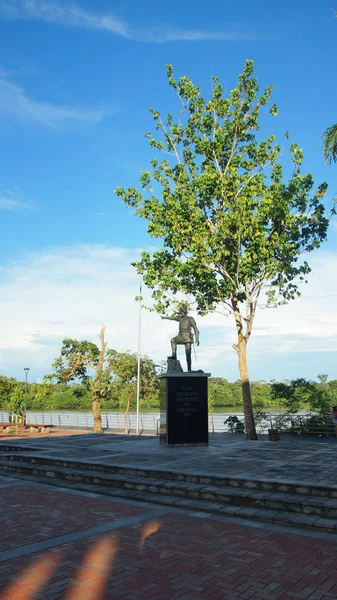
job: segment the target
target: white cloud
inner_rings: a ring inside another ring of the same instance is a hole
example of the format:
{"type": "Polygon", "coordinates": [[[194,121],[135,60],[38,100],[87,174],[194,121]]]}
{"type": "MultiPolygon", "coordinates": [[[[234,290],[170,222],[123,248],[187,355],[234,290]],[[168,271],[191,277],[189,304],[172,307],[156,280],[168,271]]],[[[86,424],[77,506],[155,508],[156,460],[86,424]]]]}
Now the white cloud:
{"type": "Polygon", "coordinates": [[[29,210],[33,208],[29,203],[23,202],[9,198],[4,197],[0,196],[0,210],[5,210],[17,212],[21,212],[23,210],[29,210]]]}
{"type": "Polygon", "coordinates": [[[135,28],[112,14],[96,14],[85,10],[76,4],[68,1],[62,1],[46,2],[42,0],[2,0],[0,8],[0,17],[9,20],[36,20],[69,26],[96,29],[119,35],[128,39],[135,41],[159,43],[179,41],[221,40],[225,41],[266,40],[272,38],[262,36],[253,32],[186,30],[176,30],[168,28],[155,28],[155,30],[135,28]]]}
{"type": "MultiPolygon", "coordinates": [[[[298,299],[277,309],[268,309],[257,312],[254,335],[257,339],[257,347],[262,350],[267,338],[271,344],[277,340],[275,347],[276,353],[297,353],[336,352],[337,328],[337,258],[336,254],[321,250],[314,255],[310,256],[308,261],[313,271],[308,277],[308,284],[304,284],[300,287],[301,295],[298,299]]],[[[268,342],[266,350],[268,352],[268,342]]]]}
{"type": "Polygon", "coordinates": [[[92,108],[63,106],[45,102],[40,102],[28,96],[23,88],[13,83],[6,79],[0,78],[0,114],[7,115],[26,121],[37,122],[50,127],[56,128],[72,121],[79,121],[93,123],[98,123],[115,112],[114,110],[100,107],[92,108]]]}
{"type": "Polygon", "coordinates": [[[112,15],[97,15],[88,12],[71,2],[47,2],[36,0],[3,0],[0,9],[0,17],[11,20],[40,20],[45,22],[56,23],[77,27],[84,27],[101,29],[119,34],[128,37],[126,26],[122,22],[112,15]]]}
{"type": "MultiPolygon", "coordinates": [[[[1,373],[18,377],[23,367],[30,366],[32,380],[50,371],[50,365],[57,356],[64,336],[97,341],[101,322],[106,324],[109,347],[136,352],[138,309],[134,299],[138,292],[139,278],[130,263],[139,257],[139,250],[134,250],[95,245],[83,245],[55,249],[39,254],[33,254],[22,260],[0,268],[0,355],[1,373]]],[[[313,273],[307,286],[303,286],[301,298],[277,310],[259,311],[249,346],[250,361],[257,361],[260,365],[274,355],[277,364],[293,356],[305,363],[308,357],[318,353],[335,351],[337,331],[337,256],[321,250],[311,261],[313,273]]],[[[227,318],[215,314],[196,318],[201,332],[201,344],[197,349],[198,362],[194,366],[234,380],[238,376],[236,353],[230,347],[236,341],[233,317],[227,318]]],[[[161,321],[158,315],[142,310],[142,352],[159,361],[165,359],[170,350],[170,338],[176,334],[177,323],[168,321],[161,321]]],[[[324,365],[318,365],[312,376],[324,371],[324,365]]],[[[179,348],[180,356],[183,359],[183,348],[179,348]]],[[[265,379],[271,378],[266,372],[265,379]]]]}
{"type": "Polygon", "coordinates": [[[24,212],[28,210],[37,210],[38,206],[32,202],[28,202],[24,199],[21,191],[19,187],[14,186],[13,188],[0,189],[0,210],[3,210],[15,212],[24,212]]]}
{"type": "MultiPolygon", "coordinates": [[[[336,310],[337,300],[337,254],[322,250],[309,258],[309,263],[312,268],[312,272],[308,277],[308,284],[302,284],[300,288],[301,296],[297,299],[275,309],[257,309],[251,338],[248,345],[248,350],[251,356],[263,359],[275,356],[275,361],[279,361],[286,357],[297,355],[305,356],[313,353],[337,352],[337,314],[336,310]]],[[[232,315],[225,319],[226,328],[226,343],[231,339],[231,343],[236,342],[232,315]],[[226,327],[230,327],[230,336],[227,337],[229,331],[226,327]]],[[[204,321],[207,326],[218,331],[221,317],[214,313],[206,316],[204,321]]]]}
{"type": "Polygon", "coordinates": [[[217,32],[198,30],[178,30],[174,29],[170,30],[166,30],[162,29],[161,31],[151,32],[145,32],[140,36],[139,41],[143,41],[159,43],[178,41],[204,41],[202,40],[217,41],[238,42],[245,41],[267,41],[276,38],[269,36],[264,36],[253,32],[235,31],[217,31],[217,32]]]}
{"type": "MultiPolygon", "coordinates": [[[[72,248],[63,248],[45,253],[32,255],[19,263],[0,269],[0,312],[3,321],[0,336],[0,360],[2,372],[17,371],[19,363],[27,362],[38,377],[49,371],[52,360],[58,354],[62,339],[68,337],[97,341],[101,322],[106,323],[109,346],[114,348],[136,350],[137,344],[137,326],[138,310],[134,298],[138,290],[138,276],[130,263],[139,256],[139,252],[98,246],[81,246],[72,248]]],[[[162,331],[162,339],[158,339],[158,316],[143,311],[144,342],[142,351],[160,359],[167,354],[165,335],[165,326],[162,331]]]]}

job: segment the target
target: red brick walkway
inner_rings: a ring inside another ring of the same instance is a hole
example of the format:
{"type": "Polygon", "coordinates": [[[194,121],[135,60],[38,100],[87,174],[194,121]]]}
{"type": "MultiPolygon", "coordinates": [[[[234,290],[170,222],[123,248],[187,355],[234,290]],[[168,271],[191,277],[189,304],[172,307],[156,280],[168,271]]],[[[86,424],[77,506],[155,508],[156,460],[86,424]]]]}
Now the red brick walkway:
{"type": "Polygon", "coordinates": [[[23,430],[18,429],[16,433],[11,433],[3,432],[0,427],[0,438],[1,442],[9,442],[12,444],[16,442],[19,439],[41,438],[56,437],[74,435],[84,435],[92,433],[92,431],[84,430],[72,430],[54,429],[50,429],[50,433],[40,433],[36,430],[31,432],[29,429],[23,430]]]}
{"type": "MultiPolygon", "coordinates": [[[[163,507],[162,514],[155,516],[155,507],[145,508],[126,503],[118,503],[103,497],[90,497],[69,491],[65,492],[52,488],[7,480],[9,486],[0,488],[1,515],[0,570],[0,600],[104,600],[168,600],[223,599],[288,600],[296,598],[303,600],[325,600],[337,597],[337,538],[324,539],[293,533],[284,533],[216,520],[168,512],[163,507]],[[49,549],[31,551],[26,545],[34,542],[51,544],[49,549]],[[97,535],[90,535],[90,528],[97,526],[108,529],[97,535]],[[64,544],[58,536],[72,534],[76,537],[64,544]],[[9,551],[19,553],[16,557],[5,559],[9,551]],[[88,535],[80,539],[75,538],[88,529],[88,535]]],[[[0,486],[7,483],[4,476],[0,481],[0,486]]]]}
{"type": "Polygon", "coordinates": [[[58,491],[52,488],[50,489],[26,486],[12,487],[0,489],[0,499],[1,521],[5,527],[6,535],[1,534],[0,552],[12,548],[62,535],[95,526],[104,524],[121,518],[132,516],[146,512],[144,509],[130,505],[108,502],[100,497],[94,499],[72,493],[58,491]]]}

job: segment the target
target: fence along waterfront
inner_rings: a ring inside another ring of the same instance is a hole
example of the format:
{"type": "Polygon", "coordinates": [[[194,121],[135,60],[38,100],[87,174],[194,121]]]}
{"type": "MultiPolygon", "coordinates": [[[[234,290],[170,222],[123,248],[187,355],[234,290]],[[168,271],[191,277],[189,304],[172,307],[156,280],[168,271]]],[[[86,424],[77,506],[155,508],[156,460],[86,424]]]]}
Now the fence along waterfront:
{"type": "MultiPolygon", "coordinates": [[[[319,415],[312,413],[295,414],[279,413],[265,413],[257,416],[257,433],[268,433],[268,429],[276,428],[283,432],[311,435],[334,435],[336,429],[331,415],[319,415]]],[[[34,425],[50,425],[60,428],[68,428],[91,429],[93,425],[93,416],[91,412],[43,411],[27,411],[27,423],[34,425]]],[[[241,433],[244,421],[244,413],[232,411],[234,413],[209,413],[209,432],[228,432],[241,433]],[[234,422],[238,420],[238,425],[234,422]]],[[[102,425],[104,429],[123,431],[125,427],[124,414],[113,412],[102,412],[102,425]]],[[[140,413],[139,418],[140,432],[157,433],[160,419],[159,411],[151,413],[140,413]]],[[[128,413],[128,428],[130,432],[134,433],[136,429],[136,413],[128,413]]],[[[0,423],[11,423],[11,415],[9,411],[0,410],[0,423]]]]}
{"type": "MultiPolygon", "coordinates": [[[[27,411],[27,423],[34,425],[51,425],[61,428],[93,428],[93,416],[91,412],[43,411],[27,411]]],[[[108,412],[102,412],[102,423],[103,429],[120,430],[124,430],[124,413],[108,412]]],[[[152,413],[140,413],[139,417],[140,427],[141,431],[157,432],[157,428],[160,417],[159,411],[152,413]]],[[[228,426],[224,425],[225,418],[228,418],[228,414],[215,414],[209,413],[209,431],[214,432],[229,431],[228,426]]],[[[136,430],[136,413],[129,413],[128,418],[128,426],[131,431],[136,430]]],[[[7,411],[0,411],[0,423],[8,423],[10,420],[11,413],[7,411]]],[[[237,413],[238,417],[244,418],[242,414],[237,413]]]]}

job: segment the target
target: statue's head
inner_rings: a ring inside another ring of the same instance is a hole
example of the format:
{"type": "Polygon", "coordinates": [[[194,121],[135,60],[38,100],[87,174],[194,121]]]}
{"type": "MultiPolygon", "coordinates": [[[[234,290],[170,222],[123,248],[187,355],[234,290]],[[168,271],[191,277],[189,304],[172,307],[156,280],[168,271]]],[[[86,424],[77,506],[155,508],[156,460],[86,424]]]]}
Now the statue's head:
{"type": "Polygon", "coordinates": [[[188,313],[188,309],[186,305],[184,304],[180,306],[180,310],[179,311],[182,316],[186,315],[188,313]]]}

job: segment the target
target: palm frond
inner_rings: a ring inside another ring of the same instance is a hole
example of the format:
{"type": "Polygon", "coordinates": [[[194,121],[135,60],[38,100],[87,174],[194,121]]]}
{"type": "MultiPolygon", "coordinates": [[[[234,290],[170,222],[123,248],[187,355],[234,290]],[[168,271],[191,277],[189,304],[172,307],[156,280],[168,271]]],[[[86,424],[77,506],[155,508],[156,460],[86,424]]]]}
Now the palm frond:
{"type": "Polygon", "coordinates": [[[323,135],[323,149],[325,161],[329,163],[333,162],[337,162],[337,122],[336,124],[326,129],[323,135]]]}

